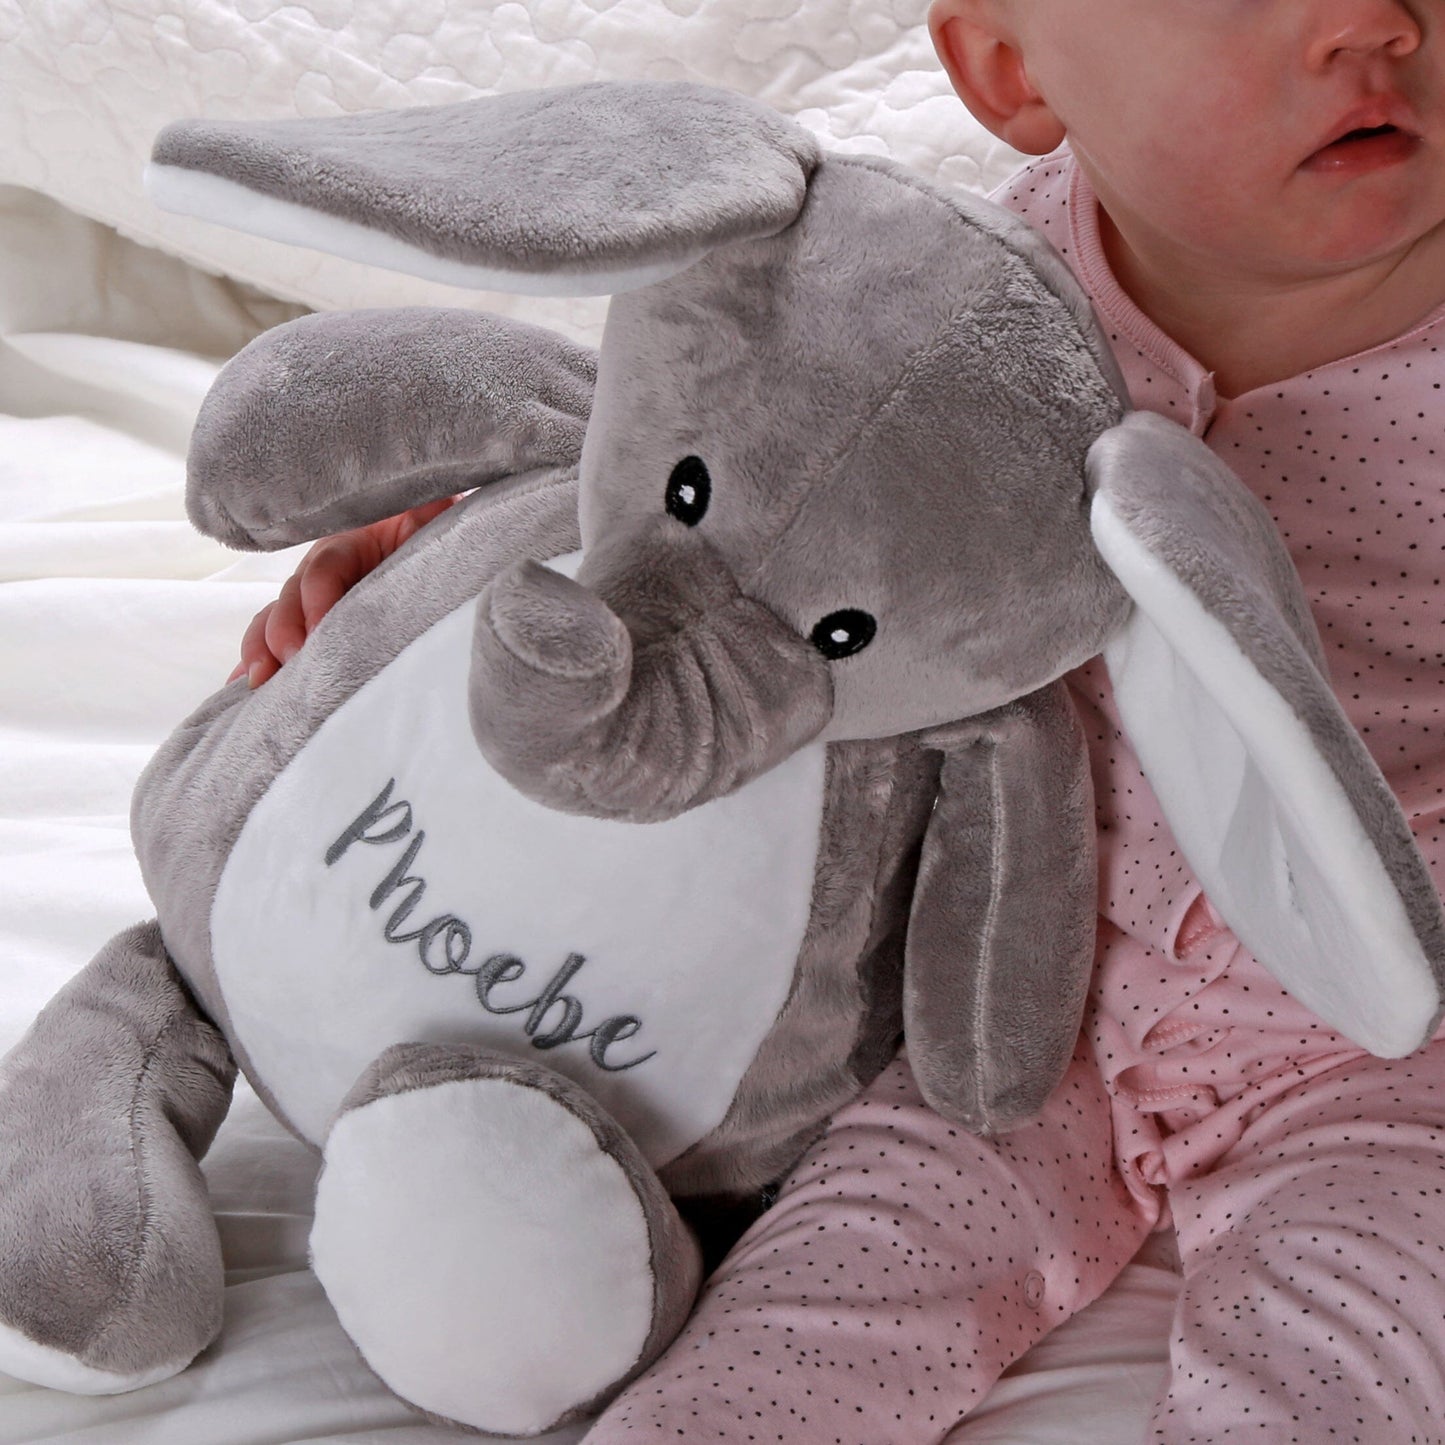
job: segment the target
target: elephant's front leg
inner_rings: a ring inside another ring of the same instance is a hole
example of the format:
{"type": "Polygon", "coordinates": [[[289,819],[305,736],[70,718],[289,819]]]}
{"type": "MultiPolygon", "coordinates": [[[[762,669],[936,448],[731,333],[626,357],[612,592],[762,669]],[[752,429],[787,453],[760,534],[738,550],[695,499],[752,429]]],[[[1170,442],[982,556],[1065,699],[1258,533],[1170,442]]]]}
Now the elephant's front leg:
{"type": "Polygon", "coordinates": [[[389,1049],[366,1071],[346,1100],[327,1140],[311,1243],[313,1266],[346,1329],[370,1365],[397,1394],[428,1413],[497,1434],[533,1435],[596,1409],[667,1346],[689,1311],[700,1280],[700,1253],[689,1230],[630,1137],[580,1088],[548,1069],[462,1045],[408,1044],[389,1049]]]}
{"type": "Polygon", "coordinates": [[[165,952],[157,926],[148,923],[119,934],[55,997],[0,1066],[0,1372],[81,1394],[113,1394],[152,1383],[180,1371],[219,1332],[224,1277],[218,1236],[199,1164],[228,1108],[236,1070],[223,1038],[196,1010],[165,952]]]}

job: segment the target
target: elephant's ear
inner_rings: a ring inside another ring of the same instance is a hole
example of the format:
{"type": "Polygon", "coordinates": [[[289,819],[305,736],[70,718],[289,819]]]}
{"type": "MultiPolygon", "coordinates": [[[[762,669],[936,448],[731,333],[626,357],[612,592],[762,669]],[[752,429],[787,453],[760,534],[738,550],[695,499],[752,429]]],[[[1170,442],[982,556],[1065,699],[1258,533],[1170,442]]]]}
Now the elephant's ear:
{"type": "Polygon", "coordinates": [[[1297,575],[1266,510],[1206,446],[1164,418],[1137,411],[1097,440],[1088,456],[1095,544],[1137,606],[1104,651],[1122,720],[1179,844],[1219,914],[1280,983],[1333,1027],[1379,1056],[1400,1057],[1428,1040],[1439,1019],[1445,970],[1445,923],[1438,895],[1398,803],[1323,677],[1322,652],[1297,575]]]}
{"type": "Polygon", "coordinates": [[[681,270],[721,243],[779,231],[798,215],[820,152],[811,134],[757,101],[693,83],[603,83],[480,98],[448,105],[337,117],[256,122],[179,121],[163,129],[154,146],[146,187],[160,206],[235,229],[459,286],[542,295],[601,295],[648,285],[681,270]]]}

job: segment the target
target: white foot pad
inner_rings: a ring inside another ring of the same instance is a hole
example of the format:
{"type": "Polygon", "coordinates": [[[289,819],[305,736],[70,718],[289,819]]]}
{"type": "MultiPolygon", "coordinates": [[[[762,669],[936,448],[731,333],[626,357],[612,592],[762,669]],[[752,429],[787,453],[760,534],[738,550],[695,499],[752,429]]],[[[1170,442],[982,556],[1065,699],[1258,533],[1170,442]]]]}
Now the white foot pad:
{"type": "Polygon", "coordinates": [[[516,1435],[536,1434],[617,1381],[638,1359],[653,1322],[653,1284],[648,1230],[642,1207],[622,1168],[601,1150],[588,1126],[540,1091],[502,1079],[469,1079],[391,1095],[342,1115],[328,1136],[311,1241],[312,1263],[343,1325],[372,1368],[398,1395],[425,1410],[483,1430],[516,1435]]]}

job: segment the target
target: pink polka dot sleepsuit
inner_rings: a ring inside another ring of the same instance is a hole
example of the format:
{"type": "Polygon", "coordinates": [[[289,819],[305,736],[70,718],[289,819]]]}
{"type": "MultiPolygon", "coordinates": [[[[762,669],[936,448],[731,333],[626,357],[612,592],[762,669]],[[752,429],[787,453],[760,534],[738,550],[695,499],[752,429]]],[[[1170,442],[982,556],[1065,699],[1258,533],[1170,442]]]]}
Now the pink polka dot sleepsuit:
{"type": "MultiPolygon", "coordinates": [[[[1185,1277],[1171,1340],[1171,1383],[1152,1420],[1154,1442],[1445,1442],[1445,1034],[1406,1060],[1376,1061],[1293,1001],[1219,923],[1179,855],[1116,719],[1107,678],[1097,659],[1071,678],[1093,755],[1101,851],[1102,900],[1096,971],[1083,1034],[1070,1074],[1038,1121],[997,1141],[978,1140],[930,1113],[901,1059],[840,1115],[712,1279],[684,1335],[595,1425],[587,1445],[661,1440],[916,1445],[943,1440],[1023,1350],[1102,1292],[1152,1229],[1174,1223],[1185,1277]]],[[[1445,307],[1391,343],[1234,399],[1217,400],[1210,376],[1136,309],[1111,275],[1099,240],[1097,198],[1067,155],[1031,165],[997,196],[1048,234],[1095,300],[1137,405],[1173,417],[1206,439],[1270,508],[1302,577],[1328,653],[1333,687],[1403,805],[1437,883],[1445,876],[1445,404],[1445,307]]]]}

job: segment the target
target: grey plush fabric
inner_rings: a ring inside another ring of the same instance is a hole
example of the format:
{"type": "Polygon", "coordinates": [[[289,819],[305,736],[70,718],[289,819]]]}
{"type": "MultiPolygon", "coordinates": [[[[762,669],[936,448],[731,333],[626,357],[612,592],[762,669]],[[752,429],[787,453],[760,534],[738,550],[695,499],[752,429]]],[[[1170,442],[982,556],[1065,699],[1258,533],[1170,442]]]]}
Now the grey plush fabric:
{"type": "Polygon", "coordinates": [[[307,316],[265,332],[228,363],[201,406],[188,459],[188,510],[196,528],[235,548],[272,549],[357,527],[431,500],[542,468],[569,465],[580,455],[595,379],[595,354],[550,331],[459,309],[405,308],[307,316]]]}
{"type": "Polygon", "coordinates": [[[828,776],[811,913],[791,992],[719,1126],[659,1172],[674,1196],[745,1207],[786,1172],[821,1130],[824,1120],[879,1073],[896,1051],[903,1030],[902,997],[905,942],[922,838],[935,803],[940,756],[916,734],[893,739],[833,744],[828,751],[828,776]],[[857,961],[840,969],[841,959],[857,961]]]}
{"type": "Polygon", "coordinates": [[[1083,736],[1062,682],[930,738],[945,754],[936,807],[925,845],[909,926],[903,1014],[911,1064],[923,1095],[940,1112],[981,1134],[1003,1133],[1035,1115],[1062,1076],[1073,1054],[1094,958],[1096,874],[1093,796],[1083,736]]]}
{"type": "Polygon", "coordinates": [[[1223,462],[1180,428],[1153,413],[1132,413],[1127,422],[1100,435],[1087,454],[1086,474],[1091,495],[1105,494],[1131,530],[1181,579],[1209,613],[1219,619],[1266,675],[1294,676],[1289,686],[1298,691],[1300,673],[1324,674],[1325,652],[1289,555],[1264,505],[1237,481],[1223,462]]]}
{"type": "MultiPolygon", "coordinates": [[[[1089,531],[1096,488],[1198,594],[1308,725],[1406,894],[1416,932],[1438,960],[1444,923],[1414,853],[1319,676],[1305,602],[1258,507],[1198,441],[1162,422],[1129,418],[1107,345],[1064,265],[1022,223],[875,160],[819,157],[810,137],[753,103],[690,86],[601,86],[358,119],[230,127],[193,122],[165,133],[156,160],[447,256],[522,275],[673,272],[613,302],[591,392],[592,359],[557,338],[444,311],[313,319],[265,338],[224,373],[202,416],[192,457],[197,522],[239,546],[277,546],[483,480],[487,488],[425,529],[333,609],[297,658],[256,694],[235,683],[191,716],[149,767],[134,800],[136,846],[170,957],[264,1095],[212,964],[212,909],[229,854],[253,810],[343,706],[427,631],[477,598],[468,703],[476,739],[501,774],[550,805],[645,823],[736,791],[810,740],[827,744],[816,868],[792,984],[717,1125],[655,1174],[584,1095],[575,1105],[628,1170],[655,1230],[658,1289],[651,1353],[677,1328],[695,1286],[696,1256],[667,1197],[742,1203],[786,1170],[834,1109],[881,1068],[904,1026],[928,1098],[968,1128],[1006,1129],[1038,1107],[1068,1061],[1091,956],[1093,888],[1088,772],[1056,678],[1110,643],[1133,606],[1089,531]],[[578,547],[587,553],[575,583],[535,565],[578,547]]],[[[36,1083],[4,1135],[37,1182],[62,1150],[44,1100],[46,1070],[69,1068],[56,1090],[98,1089],[102,1130],[125,1116],[110,1054],[132,1066],[155,1009],[137,983],[93,1054],[85,984],[51,1011],[7,1068],[36,1083]]],[[[213,1037],[166,993],[190,1052],[155,1054],[155,1091],[194,1086],[203,1120],[181,1129],[147,1115],[141,1128],[167,1159],[209,1137],[223,1065],[194,1080],[213,1037]]],[[[477,1054],[416,1053],[399,1037],[347,1105],[475,1068],[477,1054]]],[[[74,1327],[32,1322],[27,1267],[0,1257],[0,1312],[67,1349],[89,1348],[74,1327]]],[[[44,1191],[22,1180],[11,1243],[31,1233],[44,1191]]],[[[192,1240],[201,1236],[182,1158],[169,1176],[192,1240]]],[[[150,1356],[171,1324],[135,1319],[150,1356]]],[[[73,1177],[114,1178],[104,1150],[73,1177]]],[[[154,933],[123,946],[158,958],[154,933]]]]}
{"type": "Polygon", "coordinates": [[[180,121],[163,130],[153,148],[152,162],[220,177],[252,191],[365,226],[437,255],[509,272],[581,275],[614,271],[642,254],[657,262],[786,226],[799,209],[819,149],[813,137],[774,111],[733,92],[670,82],[588,85],[506,95],[436,107],[332,118],[259,122],[180,121]]]}
{"type": "Polygon", "coordinates": [[[894,165],[828,156],[815,173],[805,211],[787,231],[719,250],[678,276],[614,300],[602,344],[595,411],[581,465],[584,546],[640,549],[655,526],[670,471],[683,457],[697,456],[712,474],[711,503],[695,529],[674,524],[678,547],[713,549],[743,590],[803,637],[835,609],[857,608],[877,619],[877,637],[865,650],[830,667],[835,702],[825,739],[895,735],[987,710],[1042,684],[1097,652],[1130,605],[1088,538],[1083,461],[1094,439],[1123,412],[1077,313],[1034,273],[1031,259],[975,224],[968,213],[894,165]]]}
{"type": "Polygon", "coordinates": [[[94,1370],[125,1376],[179,1370],[215,1337],[220,1329],[223,1277],[219,1242],[198,1160],[206,1153],[229,1103],[236,1070],[221,1034],[199,1015],[171,965],[153,922],[120,934],[51,1002],[0,1067],[0,1322],[94,1370]]]}
{"type": "MultiPolygon", "coordinates": [[[[498,577],[480,601],[474,657],[473,727],[490,759],[517,784],[554,805],[639,819],[663,817],[738,786],[803,739],[890,739],[1004,707],[1096,653],[1131,606],[1088,537],[1088,450],[1124,415],[1118,371],[1068,270],[1025,225],[973,199],[945,196],[888,162],[833,157],[816,164],[797,219],[779,231],[776,210],[748,238],[717,247],[683,272],[613,302],[581,462],[580,518],[588,558],[577,584],[523,562],[498,577]],[[878,631],[867,649],[822,668],[799,642],[840,608],[867,611],[878,631]],[[663,515],[670,475],[688,457],[705,464],[712,486],[706,515],[689,522],[663,515]]],[[[1017,964],[1021,1016],[1033,1027],[1048,990],[1031,970],[1027,910],[975,946],[989,967],[977,997],[960,997],[957,979],[939,978],[945,1007],[930,1008],[933,949],[921,947],[913,1006],[940,1103],[989,1128],[1019,1116],[1055,1076],[1078,1014],[1077,945],[1087,915],[1071,882],[1046,920],[1062,929],[1058,1027],[1042,1026],[1037,1054],[1010,1038],[998,1067],[955,1037],[957,1020],[1008,1014],[1017,964]],[[1042,1069],[1031,1089],[1017,1072],[1024,1063],[1042,1069]]],[[[863,971],[845,975],[860,993],[833,1014],[801,983],[723,1129],[670,1168],[679,1193],[745,1192],[817,1123],[790,1114],[790,1098],[833,1099],[839,1086],[791,1089],[786,1066],[802,1052],[802,1018],[831,1017],[816,1041],[835,1082],[843,1042],[872,1068],[897,1016],[897,988],[863,971]],[[785,1129],[760,1123],[776,1107],[785,1129]]],[[[1076,752],[1041,772],[1023,710],[946,767],[960,799],[970,766],[989,758],[1000,802],[968,847],[992,865],[998,821],[1042,823],[1051,797],[1076,821],[1076,752]]],[[[892,851],[875,865],[865,938],[898,942],[920,839],[910,783],[883,833],[892,851]]],[[[944,878],[958,854],[929,838],[930,891],[956,913],[986,902],[944,878]]],[[[587,187],[558,192],[547,225],[571,236],[590,213],[587,187]]],[[[589,150],[580,131],[566,153],[573,174],[618,167],[611,141],[589,150]]],[[[822,857],[833,858],[839,829],[859,815],[831,790],[822,857]]],[[[889,775],[886,749],[854,758],[855,781],[889,775]]],[[[629,256],[640,263],[680,253],[637,232],[629,256]]],[[[691,93],[651,91],[646,103],[690,107],[691,93]]],[[[1029,853],[1016,839],[1002,862],[1026,876],[1029,853]]],[[[621,169],[647,176],[654,153],[642,150],[621,169]]],[[[407,238],[445,251],[431,222],[407,238]]],[[[539,266],[554,264],[529,240],[515,243],[539,266]]],[[[235,179],[234,160],[193,160],[235,179]]],[[[694,238],[711,235],[701,212],[689,212],[694,238]]],[[[685,176],[651,178],[670,198],[685,176]]],[[[372,224],[372,199],[345,214],[372,224]]],[[[830,938],[815,916],[809,940],[830,938]]],[[[627,226],[640,195],[628,189],[627,226]]]]}
{"type": "Polygon", "coordinates": [[[491,583],[479,601],[472,670],[472,727],[483,754],[517,789],[553,808],[643,823],[664,819],[731,792],[779,762],[817,735],[832,714],[829,671],[814,646],[739,590],[730,572],[707,547],[683,547],[665,533],[638,554],[611,597],[530,563],[521,563],[491,583]]]}

